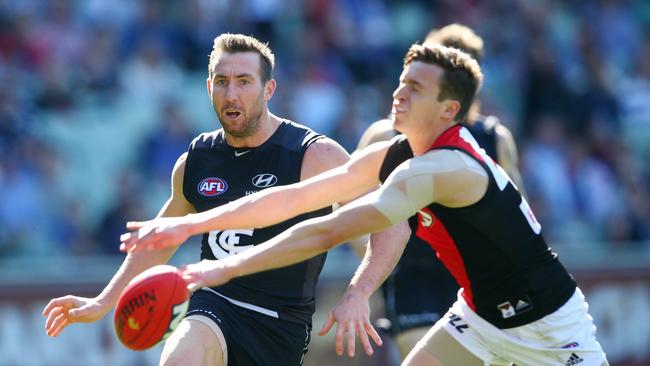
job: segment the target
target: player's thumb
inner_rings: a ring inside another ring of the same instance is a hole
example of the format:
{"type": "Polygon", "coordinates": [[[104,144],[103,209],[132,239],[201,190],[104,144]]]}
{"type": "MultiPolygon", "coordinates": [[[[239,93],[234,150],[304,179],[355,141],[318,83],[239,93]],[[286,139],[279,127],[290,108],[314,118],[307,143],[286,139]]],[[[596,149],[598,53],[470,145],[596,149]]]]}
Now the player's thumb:
{"type": "Polygon", "coordinates": [[[71,309],[68,312],[69,320],[74,321],[75,321],[82,318],[86,316],[90,313],[90,308],[87,306],[82,306],[82,307],[71,309]]]}

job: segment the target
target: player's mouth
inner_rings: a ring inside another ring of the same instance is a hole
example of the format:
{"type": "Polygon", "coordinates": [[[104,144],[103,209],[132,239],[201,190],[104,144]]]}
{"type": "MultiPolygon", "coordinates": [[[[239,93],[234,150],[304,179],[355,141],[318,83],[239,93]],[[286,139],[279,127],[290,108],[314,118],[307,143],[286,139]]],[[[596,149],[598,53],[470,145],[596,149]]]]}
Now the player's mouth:
{"type": "Polygon", "coordinates": [[[225,111],[224,115],[230,119],[236,119],[240,116],[242,115],[241,111],[229,109],[225,111]]]}
{"type": "Polygon", "coordinates": [[[402,114],[406,112],[406,109],[402,106],[396,105],[398,104],[394,104],[392,105],[391,114],[394,114],[392,115],[402,114]]]}

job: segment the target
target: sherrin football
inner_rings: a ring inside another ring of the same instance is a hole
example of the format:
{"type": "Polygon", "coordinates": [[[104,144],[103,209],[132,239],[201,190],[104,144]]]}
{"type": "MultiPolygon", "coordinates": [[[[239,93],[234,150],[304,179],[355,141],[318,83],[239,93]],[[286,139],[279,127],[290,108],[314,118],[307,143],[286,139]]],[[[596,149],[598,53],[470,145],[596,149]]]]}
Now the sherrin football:
{"type": "Polygon", "coordinates": [[[134,350],[144,350],[152,347],[168,337],[178,325],[183,318],[187,311],[190,293],[177,268],[170,265],[157,265],[143,272],[132,279],[122,292],[115,310],[114,319],[115,332],[119,340],[128,348],[134,350]]]}

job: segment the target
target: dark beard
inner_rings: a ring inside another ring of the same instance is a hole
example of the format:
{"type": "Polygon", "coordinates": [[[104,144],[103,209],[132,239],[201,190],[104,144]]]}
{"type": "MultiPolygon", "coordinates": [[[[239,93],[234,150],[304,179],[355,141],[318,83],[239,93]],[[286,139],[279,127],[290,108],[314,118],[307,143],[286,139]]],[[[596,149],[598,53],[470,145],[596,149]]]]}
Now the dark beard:
{"type": "MultiPolygon", "coordinates": [[[[238,138],[244,138],[252,135],[259,129],[260,125],[261,117],[264,110],[263,105],[263,100],[258,105],[260,106],[259,111],[256,115],[251,116],[244,124],[244,129],[240,131],[229,129],[225,124],[221,123],[224,130],[228,135],[238,138]]],[[[223,120],[218,112],[217,116],[221,122],[223,120]]],[[[255,111],[253,109],[253,114],[255,111]]]]}
{"type": "Polygon", "coordinates": [[[240,131],[228,129],[223,123],[222,126],[227,134],[238,138],[242,138],[247,137],[252,135],[259,129],[262,112],[261,109],[257,116],[251,118],[246,121],[244,129],[240,131]]]}

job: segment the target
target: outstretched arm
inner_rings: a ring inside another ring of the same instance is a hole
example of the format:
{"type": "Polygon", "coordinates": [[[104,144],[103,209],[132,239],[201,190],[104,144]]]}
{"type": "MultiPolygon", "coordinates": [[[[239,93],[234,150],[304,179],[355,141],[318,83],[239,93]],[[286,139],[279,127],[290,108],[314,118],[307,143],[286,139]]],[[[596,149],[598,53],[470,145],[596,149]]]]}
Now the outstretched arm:
{"type": "MultiPolygon", "coordinates": [[[[408,160],[395,170],[380,189],[354,201],[327,216],[311,219],[296,225],[272,239],[249,250],[219,261],[204,261],[186,266],[182,271],[191,291],[204,286],[217,286],[237,277],[294,264],[331,249],[341,243],[366,233],[375,232],[404,221],[419,209],[435,202],[454,207],[463,207],[477,202],[485,193],[488,183],[487,174],[477,162],[457,151],[441,150],[408,160]]],[[[348,353],[352,355],[355,351],[349,345],[358,331],[367,353],[372,353],[365,335],[369,334],[379,344],[378,336],[374,330],[353,322],[345,326],[340,333],[337,327],[337,352],[341,353],[343,332],[348,332],[348,353]]],[[[357,273],[364,273],[368,276],[365,284],[357,282],[361,294],[374,289],[380,281],[382,271],[372,273],[362,269],[357,273]]],[[[370,253],[368,259],[368,267],[379,259],[389,260],[386,269],[388,274],[397,260],[390,256],[375,256],[370,253]]]]}
{"type": "Polygon", "coordinates": [[[388,227],[402,222],[422,208],[434,202],[450,207],[464,207],[478,202],[486,192],[488,184],[488,174],[480,164],[461,152],[449,150],[439,150],[409,160],[401,164],[378,190],[359,198],[328,215],[304,221],[296,225],[277,236],[242,253],[217,261],[205,261],[190,267],[186,272],[192,288],[205,285],[217,286],[237,277],[286,266],[300,262],[329,250],[342,243],[363,234],[377,232],[388,227]]]}
{"type": "MultiPolygon", "coordinates": [[[[155,265],[166,263],[173,254],[177,248],[165,248],[164,250],[150,252],[128,253],[122,264],[113,277],[100,294],[94,298],[88,298],[70,295],[51,300],[43,310],[43,315],[47,318],[45,327],[47,335],[55,337],[69,324],[79,322],[93,322],[100,319],[114,307],[122,290],[134,276],[155,265]]],[[[160,210],[158,216],[176,216],[194,212],[193,206],[184,199],[182,192],[182,186],[186,156],[184,153],[178,160],[173,170],[172,177],[172,187],[170,197],[160,210]]]]}
{"type": "Polygon", "coordinates": [[[131,232],[122,235],[122,251],[159,248],[178,245],[185,241],[189,236],[213,230],[224,230],[245,227],[264,227],[284,221],[304,212],[308,212],[341,202],[353,199],[375,187],[378,183],[378,171],[389,144],[385,143],[381,146],[374,146],[354,155],[350,161],[339,167],[294,184],[266,189],[213,209],[179,218],[161,219],[144,222],[129,223],[127,227],[131,232]]]}
{"type": "MultiPolygon", "coordinates": [[[[387,118],[376,121],[369,125],[360,138],[356,150],[360,151],[374,143],[384,141],[389,141],[399,133],[393,129],[393,121],[387,118]]],[[[360,259],[363,259],[369,242],[370,236],[365,235],[349,241],[349,244],[360,259]]]]}

